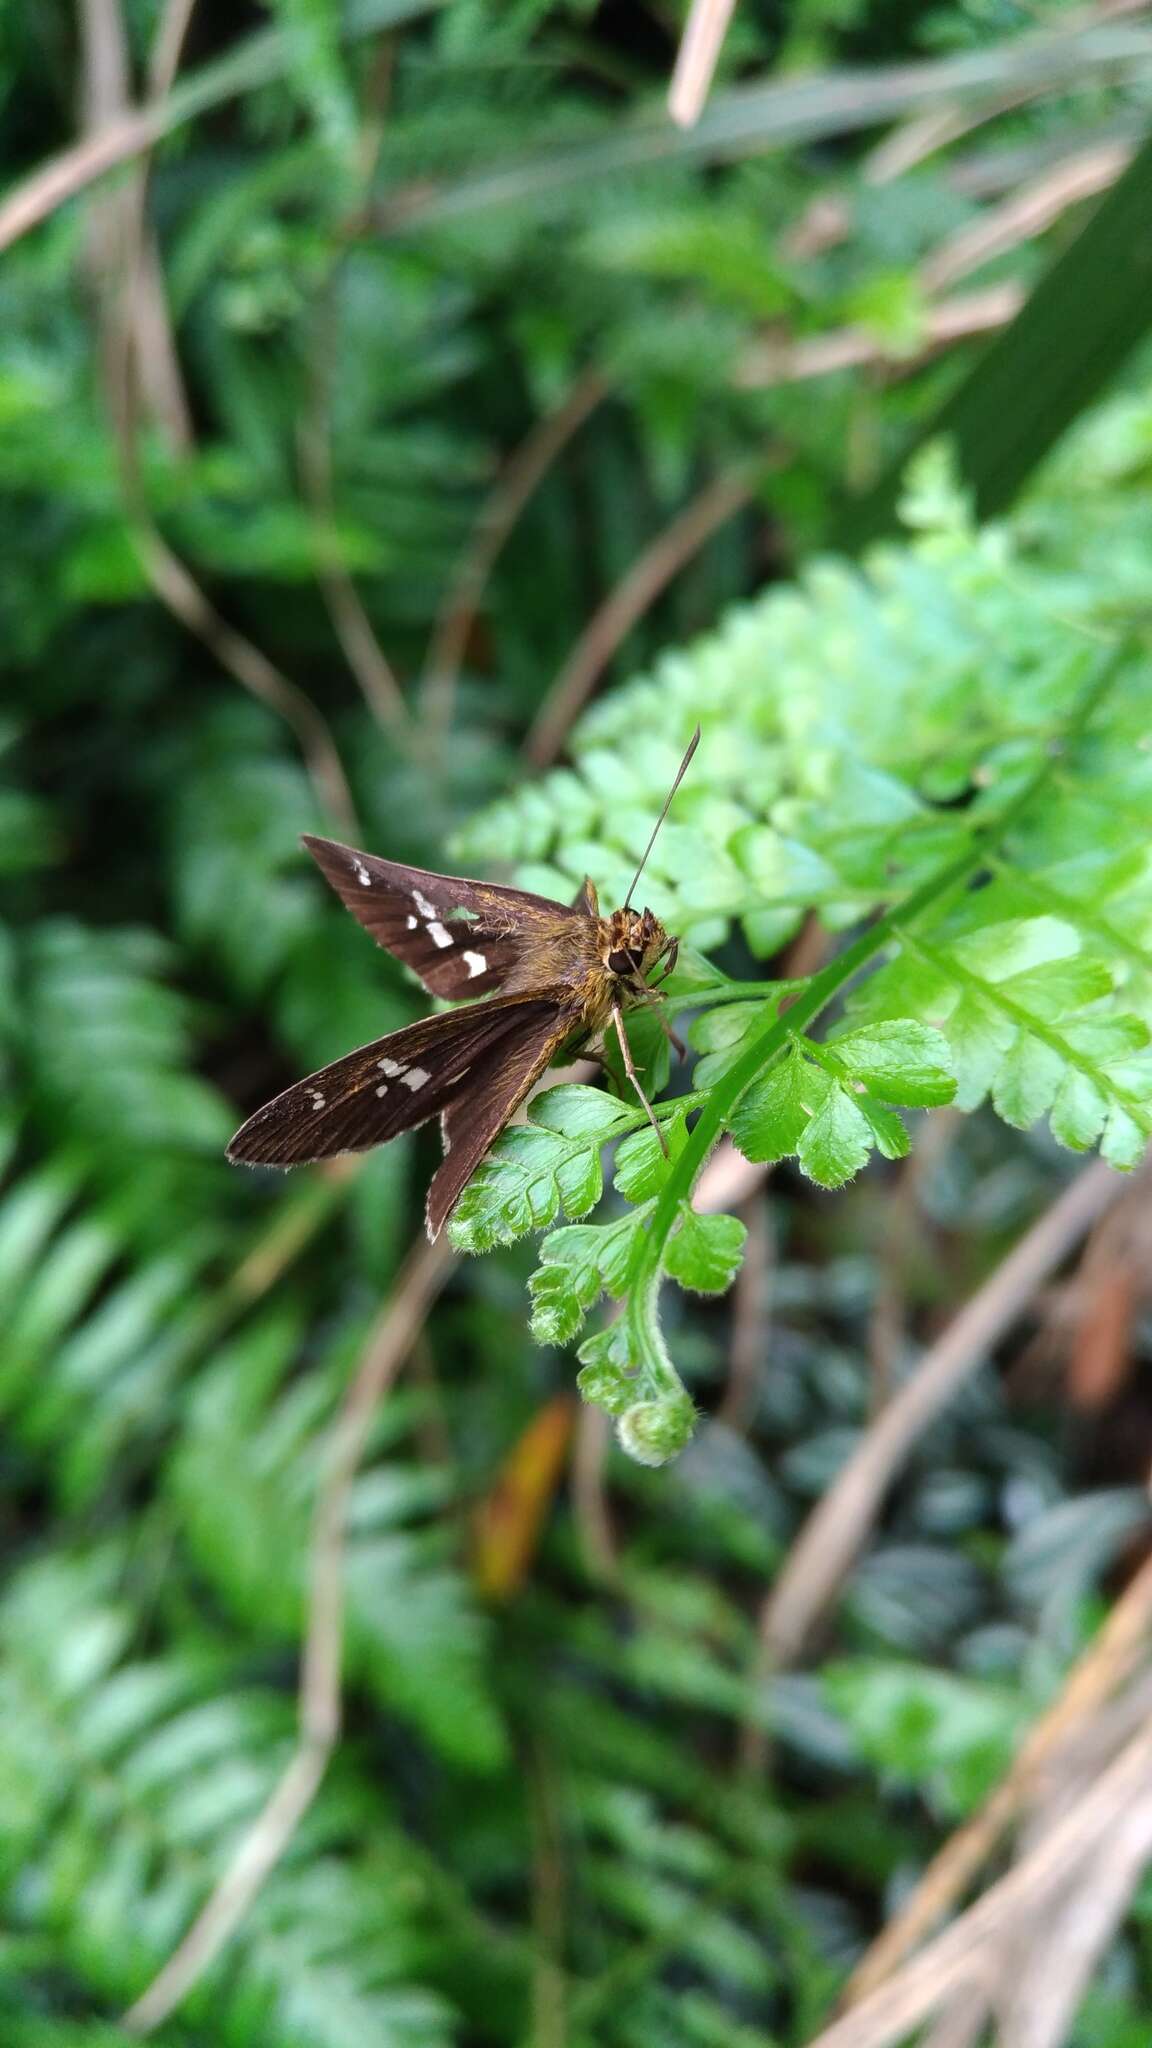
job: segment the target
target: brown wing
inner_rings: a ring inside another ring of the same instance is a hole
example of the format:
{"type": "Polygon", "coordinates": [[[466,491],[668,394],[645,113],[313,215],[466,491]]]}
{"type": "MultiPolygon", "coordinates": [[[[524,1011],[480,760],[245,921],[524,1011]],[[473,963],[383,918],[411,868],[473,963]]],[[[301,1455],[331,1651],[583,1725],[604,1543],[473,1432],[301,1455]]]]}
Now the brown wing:
{"type": "Polygon", "coordinates": [[[446,876],[391,862],[326,839],[305,834],[303,842],[346,907],[380,944],[413,969],[432,993],[452,999],[490,994],[502,986],[530,952],[574,919],[588,919],[588,910],[580,905],[567,905],[523,891],[471,879],[446,876]]]}
{"type": "Polygon", "coordinates": [[[579,1021],[579,1007],[569,997],[567,1007],[558,1002],[554,1010],[554,1027],[545,1038],[528,1033],[510,1033],[492,1044],[470,1071],[467,1085],[455,1091],[442,1112],[441,1123],[445,1159],[430,1183],[426,1205],[427,1234],[434,1241],[471,1176],[490,1147],[558,1051],[570,1028],[579,1021]]]}
{"type": "Polygon", "coordinates": [[[481,1080],[496,1055],[523,1058],[522,1049],[555,1049],[560,1021],[571,999],[562,992],[544,990],[537,995],[500,997],[462,1010],[428,1017],[352,1052],[287,1089],[248,1119],[229,1144],[227,1155],[234,1162],[285,1167],[372,1148],[446,1110],[459,1096],[487,1090],[481,1080]]]}

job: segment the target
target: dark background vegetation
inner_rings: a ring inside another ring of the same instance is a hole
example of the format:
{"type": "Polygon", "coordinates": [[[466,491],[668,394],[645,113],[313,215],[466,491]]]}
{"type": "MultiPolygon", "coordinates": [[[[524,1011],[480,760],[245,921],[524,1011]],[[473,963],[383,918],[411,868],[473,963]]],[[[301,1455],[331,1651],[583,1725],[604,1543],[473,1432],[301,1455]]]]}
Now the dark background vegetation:
{"type": "MultiPolygon", "coordinates": [[[[111,2048],[290,1766],[285,1806],[256,1836],[271,1865],[172,2014],[136,2012],[171,2048],[803,2047],[828,2023],[843,1979],[949,1833],[976,1807],[1142,1560],[1151,1433],[1139,1205],[1073,1276],[1019,1302],[1010,1338],[918,1443],[829,1624],[793,1668],[766,1677],[757,1647],[760,1604],[801,1523],[917,1355],[1073,1174],[1069,1156],[982,1113],[921,1122],[913,1155],[832,1198],[785,1169],[741,1199],[751,1248],[734,1296],[684,1311],[678,1355],[708,1421],[676,1466],[631,1467],[574,1401],[572,1360],[529,1341],[521,1248],[453,1264],[419,1249],[431,1138],[284,1182],[227,1168],[221,1151],[238,1118],[300,1073],[420,1012],[422,999],[305,870],[297,835],[316,828],[436,868],[474,812],[562,753],[581,704],[835,546],[893,525],[891,475],[955,399],[965,480],[1068,564],[1122,559],[1139,586],[1152,426],[1127,270],[1105,212],[1117,199],[1152,219],[1145,183],[1114,192],[1148,121],[1152,48],[1139,8],[742,0],[701,129],[677,138],[661,108],[681,25],[676,7],[289,0],[268,7],[19,0],[0,17],[2,161],[14,195],[58,151],[72,174],[0,256],[0,645],[3,649],[0,1012],[6,1081],[0,1202],[0,1881],[0,2038],[7,2048],[111,2048]],[[322,1679],[296,1708],[310,1519],[347,1387],[368,1372],[367,1438],[347,1506],[344,1736],[322,1679]],[[95,181],[81,152],[170,88],[173,114],[152,152],[95,181]],[[1007,402],[978,361],[1044,274],[1057,280],[1039,333],[1014,331],[1007,402]],[[1056,265],[1094,219],[1071,289],[1056,265]]],[[[1089,2000],[1043,2042],[1136,2048],[1150,2033],[1149,1904],[1136,1870],[1103,1935],[1089,2000]]]]}

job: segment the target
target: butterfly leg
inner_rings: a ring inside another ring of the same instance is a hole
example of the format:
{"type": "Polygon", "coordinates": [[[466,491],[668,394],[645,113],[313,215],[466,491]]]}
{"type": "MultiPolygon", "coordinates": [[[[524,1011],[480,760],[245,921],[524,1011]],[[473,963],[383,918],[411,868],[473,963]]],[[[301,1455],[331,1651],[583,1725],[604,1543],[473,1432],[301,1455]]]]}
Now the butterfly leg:
{"type": "Polygon", "coordinates": [[[669,1157],[666,1138],[642,1087],[633,1062],[630,1048],[624,1027],[622,1013],[618,1006],[614,1006],[611,1012],[611,1020],[619,1042],[626,1073],[658,1138],[665,1157],[669,1157]]]}
{"type": "Polygon", "coordinates": [[[648,986],[640,985],[636,992],[638,1001],[651,1008],[666,1039],[681,1061],[687,1057],[687,1048],[684,1042],[668,1023],[662,1014],[659,1006],[665,999],[658,986],[648,986]]]}
{"type": "Polygon", "coordinates": [[[668,1023],[657,1009],[656,1013],[657,1019],[667,1040],[681,1061],[687,1057],[687,1048],[684,1042],[668,1023]]]}

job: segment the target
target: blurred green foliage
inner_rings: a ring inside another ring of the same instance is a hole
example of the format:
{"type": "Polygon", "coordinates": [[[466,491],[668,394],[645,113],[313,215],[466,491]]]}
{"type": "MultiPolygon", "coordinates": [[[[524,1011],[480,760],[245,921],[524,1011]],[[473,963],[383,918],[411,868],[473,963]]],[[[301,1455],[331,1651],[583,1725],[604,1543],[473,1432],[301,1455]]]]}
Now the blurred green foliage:
{"type": "MultiPolygon", "coordinates": [[[[967,349],[926,357],[926,256],[1081,145],[1129,140],[1148,114],[1141,26],[1086,32],[1053,10],[798,0],[772,14],[741,8],[702,130],[676,142],[659,113],[677,22],[584,5],[292,0],[246,15],[200,0],[147,199],[190,430],[145,392],[133,465],[112,426],[116,278],[95,251],[128,168],[57,209],[0,257],[0,636],[6,667],[0,790],[2,1131],[0,1593],[0,2039],[12,2048],[124,2048],[123,2013],[178,1943],[292,1754],[308,1527],[342,1397],[417,1231],[430,1139],[287,1183],[226,1168],[221,1147],[239,1115],[301,1071],[416,1014],[420,997],[305,872],[297,834],[335,826],[296,734],[157,598],[149,518],[233,624],[310,695],[333,733],[366,845],[435,867],[463,846],[564,888],[586,868],[616,887],[695,715],[708,737],[652,863],[650,891],[691,940],[677,1002],[697,1015],[695,1087],[719,1090],[751,1016],[703,992],[765,972],[812,908],[835,934],[916,885],[1059,735],[1101,647],[1137,643],[1084,748],[1052,765],[1052,801],[1019,819],[1011,869],[931,936],[982,985],[1015,981],[1016,1035],[959,1031],[935,965],[886,964],[858,991],[846,1038],[792,1055],[837,1104],[856,1098],[885,1159],[904,1151],[896,1105],[993,1094],[1007,1123],[976,1113],[928,1173],[900,1366],[1070,1170],[1048,1135],[1088,1145],[1119,1106],[1094,1100],[1148,1019],[1144,611],[1152,417],[1140,376],[1069,438],[1002,529],[973,529],[943,456],[921,464],[905,507],[913,532],[857,568],[815,552],[968,373],[967,349]],[[591,612],[696,492],[755,456],[764,476],[615,650],[640,681],[606,693],[572,737],[576,768],[523,781],[515,753],[591,612]],[[456,688],[426,650],[508,458],[594,374],[604,389],[514,525],[470,624],[456,688]],[[882,185],[868,154],[887,121],[933,114],[958,93],[999,120],[882,185]],[[903,363],[788,382],[753,374],[763,344],[801,347],[849,328],[903,363]],[[349,578],[409,709],[376,715],[347,660],[349,578]],[[1035,1049],[1088,1005],[1088,1097],[1035,1049]]],[[[572,1364],[529,1333],[569,1341],[662,1178],[659,1154],[624,1097],[553,1094],[501,1151],[462,1219],[478,1242],[571,1211],[541,1249],[462,1261],[376,1425],[349,1507],[345,1735],[317,1799],[229,1947],[158,2036],[173,2048],[432,2048],[452,2042],[801,2048],[827,2014],[845,1970],[953,1821],[972,1809],[1096,1622],[1109,1573],[1144,1529],[1140,1436],[1100,1449],[1061,1408],[982,1373],[924,1440],[844,1598],[826,1664],[758,1679],[756,1604],[797,1527],[869,1422],[867,1348],[890,1167],[830,1202],[785,1168],[767,1209],[777,1244],[771,1341],[743,1430],[715,1421],[659,1476],[606,1451],[619,1565],[604,1579],[588,1509],[557,1493],[515,1598],[480,1599],[472,1513],[572,1364]],[[613,1207],[585,1224],[612,1136],[613,1207]],[[750,1730],[772,1738],[771,1771],[741,1772],[750,1730]]],[[[0,17],[4,171],[14,183],[72,140],[92,51],[80,15],[56,0],[0,17]]],[[[1129,2048],[1150,1996],[1145,1910],[1102,1973],[1076,2048],[1129,2048]]],[[[702,1409],[724,1402],[728,1310],[675,1297],[668,1339],[702,1409]]],[[[750,1156],[789,1154],[825,1182],[864,1149],[855,1125],[829,1149],[753,1095],[742,1111],[750,1156]]],[[[667,1269],[699,1294],[725,1286],[741,1251],[738,1221],[681,1221],[667,1269]]],[[[1028,285],[1071,233],[994,254],[979,279],[1028,285]]],[[[134,0],[122,12],[137,87],[163,10],[134,0]]],[[[688,1142],[684,1100],[667,1111],[674,1161],[688,1142]]]]}

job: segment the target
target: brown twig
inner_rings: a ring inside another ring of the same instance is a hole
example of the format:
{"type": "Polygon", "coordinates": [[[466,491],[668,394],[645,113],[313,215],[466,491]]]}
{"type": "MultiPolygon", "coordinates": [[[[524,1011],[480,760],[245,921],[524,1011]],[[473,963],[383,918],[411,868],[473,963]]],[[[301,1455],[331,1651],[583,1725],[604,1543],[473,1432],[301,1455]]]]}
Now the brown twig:
{"type": "Polygon", "coordinates": [[[683,32],[668,94],[668,109],[671,119],[682,127],[692,127],[698,120],[708,94],[734,8],[735,0],[693,0],[683,32]]]}
{"type": "Polygon", "coordinates": [[[344,1609],[345,1534],[349,1499],[380,1402],[396,1378],[432,1304],[452,1270],[453,1253],[443,1237],[433,1245],[420,1243],[410,1256],[369,1338],[334,1429],[329,1464],[317,1497],[310,1554],[308,1617],[301,1662],[298,1745],[269,1799],[248,1830],[230,1866],[171,1957],[124,2018],[123,2025],[140,2034],[152,2033],[179,2006],[238,1928],[273,1869],[282,1858],[321,1783],[340,1731],[344,1609]]]}
{"type": "Polygon", "coordinates": [[[1123,1180],[1099,1161],[1083,1171],[1036,1222],[925,1355],[914,1374],[871,1425],[805,1525],[764,1605],[760,1641],[767,1666],[774,1669],[793,1660],[830,1606],[874,1524],[889,1485],[924,1430],[1025,1309],[1036,1291],[1122,1190],[1123,1180]]]}
{"type": "Polygon", "coordinates": [[[450,724],[456,687],[476,614],[493,568],[523,510],[566,445],[609,393],[609,381],[598,371],[590,368],[577,379],[561,403],[536,423],[502,471],[477,520],[475,528],[453,574],[432,634],[419,691],[422,721],[435,732],[443,733],[450,724]]]}
{"type": "Polygon", "coordinates": [[[764,472],[763,462],[731,470],[714,479],[643,552],[591,618],[542,703],[523,746],[526,757],[537,769],[550,765],[561,751],[570,728],[621,643],[657,597],[713,534],[749,503],[764,472]]]}
{"type": "Polygon", "coordinates": [[[1044,1840],[975,1904],[901,1969],[812,2040],[807,2048],[893,2048],[983,1969],[990,1944],[995,1945],[1008,1924],[1039,1909],[1109,1838],[1134,1808],[1141,1805],[1146,1855],[1152,1846],[1152,1803],[1147,1792],[1152,1766],[1152,1723],[1150,1719],[1044,1840]]]}

